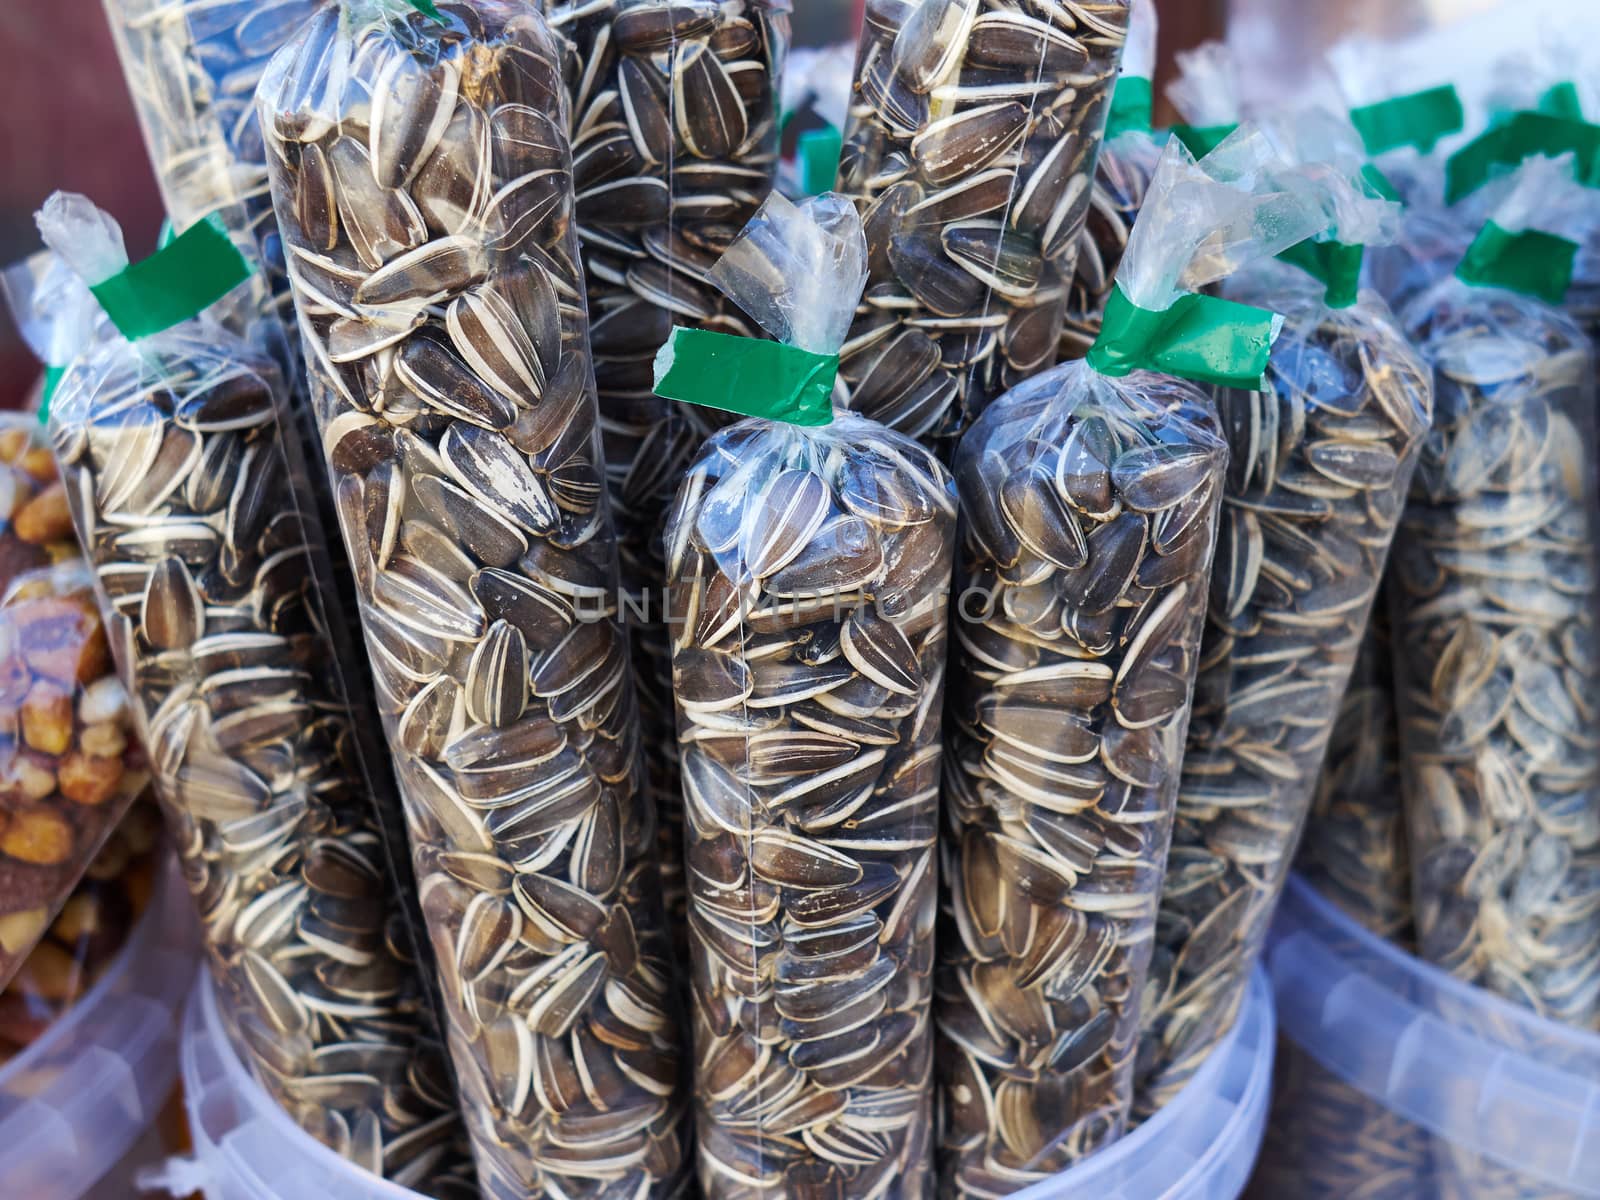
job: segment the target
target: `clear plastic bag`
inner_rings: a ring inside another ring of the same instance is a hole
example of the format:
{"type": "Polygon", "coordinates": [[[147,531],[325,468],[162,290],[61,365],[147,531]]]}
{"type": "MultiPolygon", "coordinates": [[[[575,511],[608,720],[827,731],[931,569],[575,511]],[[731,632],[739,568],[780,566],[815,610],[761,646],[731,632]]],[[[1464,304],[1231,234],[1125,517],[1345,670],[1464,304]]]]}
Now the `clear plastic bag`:
{"type": "Polygon", "coordinates": [[[1394,652],[1386,597],[1381,591],[1375,603],[1326,752],[1296,869],[1328,897],[1369,930],[1409,950],[1414,946],[1410,861],[1401,788],[1399,730],[1394,677],[1394,652]]]}
{"type": "Polygon", "coordinates": [[[321,0],[102,0],[167,211],[179,232],[206,218],[219,219],[262,270],[229,310],[216,313],[238,332],[256,332],[294,374],[299,372],[298,355],[283,341],[294,325],[283,256],[268,189],[266,150],[254,108],[255,87],[270,57],[323,8],[320,20],[331,20],[338,6],[321,0]],[[272,318],[266,329],[252,329],[262,315],[272,318]]]}
{"type": "Polygon", "coordinates": [[[858,201],[871,250],[869,287],[846,347],[841,374],[851,393],[850,407],[919,439],[948,459],[963,431],[994,396],[1055,360],[1079,236],[1090,211],[1092,178],[1129,20],[1130,0],[1073,0],[1021,10],[965,0],[876,0],[868,5],[841,170],[841,189],[858,201]]]}
{"type": "Polygon", "coordinates": [[[673,710],[661,529],[681,478],[706,436],[722,422],[710,410],[687,408],[652,394],[653,357],[674,326],[687,325],[749,335],[752,330],[706,280],[706,273],[772,188],[778,157],[779,92],[789,45],[789,0],[738,0],[725,4],[678,5],[671,0],[629,0],[601,5],[571,0],[550,7],[551,26],[570,41],[577,65],[568,68],[579,237],[583,243],[593,353],[607,474],[634,655],[650,798],[658,816],[662,877],[669,922],[682,958],[685,911],[681,798],[673,710]]]}
{"type": "MultiPolygon", "coordinates": [[[[951,740],[945,775],[944,914],[938,996],[942,1125],[940,1196],[1006,1195],[1063,1170],[1122,1135],[1130,1111],[1142,997],[1200,646],[1227,454],[1214,406],[1198,384],[1144,371],[1112,378],[1091,360],[1057,367],[999,397],[963,438],[956,464],[963,519],[956,582],[956,642],[951,665],[951,740]]],[[[1320,211],[1288,193],[1252,194],[1249,186],[1217,182],[1173,140],[1155,179],[1118,279],[1118,291],[1144,310],[1165,315],[1182,298],[1256,256],[1285,248],[1321,224],[1320,211]]],[[[1267,162],[1259,135],[1242,135],[1218,160],[1231,178],[1265,179],[1267,162]]]]}
{"type": "MultiPolygon", "coordinates": [[[[1153,136],[1146,111],[1141,118],[1122,131],[1108,128],[1107,139],[1098,157],[1089,213],[1079,238],[1075,272],[1070,286],[1059,354],[1060,362],[1083,359],[1099,334],[1102,316],[1133,226],[1161,157],[1161,147],[1153,136]]],[[[1154,0],[1134,0],[1118,86],[1147,94],[1156,68],[1157,14],[1154,0]]],[[[1123,103],[1114,99],[1113,120],[1123,103]]]]}
{"type": "Polygon", "coordinates": [[[159,811],[146,793],[133,804],[105,842],[43,937],[0,993],[0,1067],[24,1050],[93,986],[116,958],[149,902],[155,880],[161,827],[159,811]]]}
{"type": "Polygon", "coordinates": [[[143,751],[130,725],[125,694],[110,663],[105,631],[94,603],[91,575],[75,540],[64,487],[32,415],[10,414],[0,417],[0,600],[0,819],[0,989],[20,971],[39,940],[46,935],[103,844],[144,788],[148,778],[143,751]]]}
{"type": "MultiPolygon", "coordinates": [[[[808,428],[757,418],[727,428],[707,442],[681,487],[667,530],[675,687],[684,773],[700,1181],[708,1200],[931,1195],[933,984],[941,714],[956,504],[949,472],[910,438],[843,411],[830,424],[808,428]]],[[[780,342],[824,355],[842,342],[865,275],[865,244],[855,211],[844,197],[828,194],[797,209],[776,193],[713,274],[715,281],[780,342]]]]}
{"type": "Polygon", "coordinates": [[[1273,137],[1327,187],[1330,245],[1308,247],[1325,281],[1278,263],[1262,265],[1226,285],[1225,296],[1270,308],[1287,318],[1261,391],[1222,390],[1217,397],[1230,457],[1206,635],[1184,762],[1168,877],[1162,900],[1140,1053],[1139,1111],[1147,1116],[1178,1092],[1232,1024],[1297,850],[1328,744],[1429,423],[1432,399],[1428,375],[1383,300],[1371,292],[1357,293],[1349,249],[1392,235],[1395,207],[1363,194],[1354,136],[1341,152],[1337,123],[1311,112],[1275,128],[1273,137]]]}
{"type": "MultiPolygon", "coordinates": [[[[1392,587],[1406,799],[1412,844],[1419,947],[1424,959],[1567,1025],[1592,1029],[1600,1015],[1600,906],[1595,903],[1600,857],[1600,755],[1591,736],[1591,699],[1600,670],[1593,637],[1596,584],[1594,355],[1580,328],[1556,307],[1529,294],[1451,277],[1413,303],[1405,324],[1434,371],[1437,417],[1395,547],[1392,587]]],[[[1494,220],[1502,235],[1541,230],[1579,236],[1600,217],[1590,193],[1571,183],[1570,164],[1538,159],[1527,165],[1494,220]]],[[[1474,277],[1470,253],[1459,274],[1474,277]]]]}
{"type": "MultiPolygon", "coordinates": [[[[294,485],[284,448],[285,390],[272,360],[201,315],[131,343],[109,328],[68,367],[54,398],[50,427],[75,525],[89,556],[113,655],[150,757],[151,775],[203,925],[205,946],[235,1036],[259,1080],[303,1129],[362,1166],[406,1184],[461,1196],[460,1165],[448,1156],[457,1123],[454,1092],[437,1043],[370,790],[355,756],[355,735],[315,576],[316,527],[294,485]]],[[[40,214],[41,231],[87,284],[104,285],[128,267],[119,229],[81,197],[56,195],[40,214]]]]}
{"type": "Polygon", "coordinates": [[[450,1040],[485,1195],[497,1197],[606,1191],[670,1195],[687,1165],[669,948],[661,913],[654,815],[641,790],[637,712],[626,636],[618,620],[617,566],[588,348],[558,41],[532,7],[503,0],[447,4],[439,21],[402,4],[351,0],[335,27],[316,22],[275,59],[259,91],[276,207],[284,233],[316,411],[358,589],[366,642],[407,814],[422,903],[439,966],[450,1040]]]}

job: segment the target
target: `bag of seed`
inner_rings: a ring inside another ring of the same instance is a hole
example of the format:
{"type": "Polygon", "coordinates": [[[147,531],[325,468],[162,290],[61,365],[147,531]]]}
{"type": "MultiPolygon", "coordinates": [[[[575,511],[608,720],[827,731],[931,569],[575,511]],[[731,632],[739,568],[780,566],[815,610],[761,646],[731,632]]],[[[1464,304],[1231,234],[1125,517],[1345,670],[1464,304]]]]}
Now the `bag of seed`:
{"type": "Polygon", "coordinates": [[[1280,321],[1273,314],[1197,293],[1246,261],[1282,250],[1322,225],[1321,207],[1301,190],[1264,183],[1271,159],[1259,134],[1242,133],[1200,165],[1175,138],[1168,146],[1131,237],[1100,337],[1087,360],[1059,366],[999,397],[964,437],[956,462],[963,525],[957,560],[943,871],[945,912],[937,1002],[942,1123],[939,1196],[986,1198],[1020,1191],[1120,1138],[1131,1106],[1140,1007],[1199,652],[1227,453],[1205,383],[1257,386],[1280,321]]]}
{"type": "Polygon", "coordinates": [[[1454,273],[1406,310],[1404,323],[1434,372],[1438,413],[1396,542],[1391,594],[1400,689],[1403,776],[1412,844],[1418,937],[1422,956],[1468,981],[1572,1026],[1592,1028],[1600,1014],[1600,907],[1593,902],[1600,859],[1600,753],[1592,736],[1594,691],[1600,672],[1593,636],[1596,581],[1594,355],[1581,330],[1561,310],[1580,242],[1600,223],[1598,194],[1573,182],[1571,158],[1530,160],[1454,273]]]}
{"type": "Polygon", "coordinates": [[[866,275],[866,244],[851,201],[834,193],[795,206],[776,192],[710,275],[777,343],[680,329],[657,362],[661,394],[757,415],[712,437],[682,483],[667,531],[675,689],[684,777],[700,1183],[708,1200],[813,1195],[843,1199],[931,1195],[933,974],[940,736],[955,498],[949,473],[909,437],[829,404],[842,345],[866,275]]]}
{"type": "Polygon", "coordinates": [[[874,0],[867,4],[839,186],[858,203],[869,244],[869,286],[844,349],[841,370],[853,409],[917,438],[948,460],[962,432],[995,395],[1055,361],[1080,233],[1089,214],[1093,176],[1129,19],[1130,0],[1057,0],[1025,6],[995,6],[975,0],[874,0]]]}
{"type": "Polygon", "coordinates": [[[659,817],[660,857],[670,923],[675,935],[684,928],[681,816],[660,531],[677,485],[703,440],[720,423],[713,413],[663,401],[652,392],[652,360],[675,325],[750,335],[753,331],[706,280],[706,273],[771,190],[778,157],[779,101],[789,39],[789,0],[680,3],[676,0],[569,0],[549,7],[551,26],[572,44],[567,73],[578,231],[584,250],[592,346],[609,491],[619,546],[642,718],[649,797],[659,817]]]}
{"type": "Polygon", "coordinates": [[[1364,191],[1360,144],[1344,121],[1314,110],[1275,125],[1273,140],[1317,178],[1328,200],[1328,224],[1318,237],[1228,282],[1224,295],[1278,310],[1286,321],[1261,388],[1225,388],[1216,397],[1230,456],[1204,643],[1182,773],[1168,877],[1163,892],[1140,1048],[1139,1109],[1147,1115],[1175,1096],[1231,1027],[1290,869],[1432,410],[1428,374],[1380,296],[1359,289],[1364,246],[1393,236],[1398,208],[1364,191]]]}
{"type": "Polygon", "coordinates": [[[267,61],[309,20],[332,21],[337,11],[322,0],[102,0],[167,212],[179,230],[211,217],[220,220],[242,250],[262,267],[244,291],[215,313],[239,332],[254,331],[298,372],[298,355],[288,353],[284,338],[294,323],[283,268],[284,250],[273,216],[267,184],[266,149],[255,114],[254,91],[267,61]],[[272,319],[263,327],[251,329],[262,315],[272,319]]]}
{"type": "Polygon", "coordinates": [[[1133,0],[1127,41],[1107,123],[1104,145],[1098,159],[1087,219],[1078,241],[1076,267],[1068,292],[1066,315],[1060,342],[1059,362],[1083,359],[1100,333],[1102,316],[1135,221],[1161,156],[1161,146],[1152,133],[1153,94],[1152,84],[1157,58],[1158,21],[1154,0],[1133,0]]]}
{"type": "Polygon", "coordinates": [[[44,239],[86,284],[81,303],[101,306],[111,326],[66,369],[53,400],[49,429],[66,485],[65,501],[93,568],[110,647],[150,758],[150,770],[202,922],[210,964],[236,1040],[258,1079],[303,1129],[367,1169],[442,1197],[471,1196],[470,1176],[448,1154],[457,1122],[454,1093],[437,1047],[366,779],[352,758],[353,733],[312,567],[315,537],[283,457],[282,382],[272,361],[206,317],[206,309],[245,280],[249,268],[220,226],[203,222],[151,259],[130,267],[116,223],[81,197],[57,194],[38,215],[44,239]]]}
{"type": "MultiPolygon", "coordinates": [[[[670,1003],[671,957],[663,925],[653,811],[642,792],[637,712],[626,636],[618,619],[616,542],[606,495],[577,237],[559,41],[531,5],[504,0],[431,5],[349,0],[335,24],[312,23],[273,62],[259,90],[276,210],[292,253],[288,262],[312,387],[384,722],[404,797],[422,905],[438,962],[450,1041],[485,1195],[670,1194],[687,1165],[679,1073],[681,1030],[670,1003]]],[[[723,80],[697,41],[685,67],[723,80]]]]}

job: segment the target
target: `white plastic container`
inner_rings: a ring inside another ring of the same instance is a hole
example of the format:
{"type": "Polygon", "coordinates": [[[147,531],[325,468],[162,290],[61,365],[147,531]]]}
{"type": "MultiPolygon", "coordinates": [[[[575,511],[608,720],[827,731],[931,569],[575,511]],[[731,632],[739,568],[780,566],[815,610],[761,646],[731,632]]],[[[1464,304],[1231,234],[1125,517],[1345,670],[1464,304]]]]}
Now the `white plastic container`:
{"type": "Polygon", "coordinates": [[[153,1125],[177,1080],[178,1021],[197,955],[194,925],[181,877],[171,866],[164,869],[150,906],[103,977],[39,1038],[0,1071],[0,1195],[10,1200],[83,1200],[153,1125]]]}
{"type": "MultiPolygon", "coordinates": [[[[1600,1197],[1600,1036],[1563,1027],[1446,975],[1366,932],[1297,877],[1282,902],[1267,955],[1281,1033],[1335,1077],[1435,1136],[1434,1161],[1452,1196],[1600,1197]]],[[[1425,1187],[1416,1200],[1430,1200],[1425,1187]]]]}
{"type": "MultiPolygon", "coordinates": [[[[1236,1200],[1249,1177],[1263,1136],[1269,1102],[1275,1028],[1271,992],[1264,974],[1257,970],[1234,1030],[1178,1099],[1123,1140],[1071,1171],[1019,1194],[1014,1200],[1062,1200],[1091,1195],[1097,1200],[1236,1200]]],[[[195,983],[184,1025],[180,1060],[195,1157],[170,1164],[162,1177],[169,1189],[200,1189],[209,1200],[418,1200],[417,1194],[356,1168],[294,1127],[242,1066],[222,1026],[209,976],[203,970],[195,983]]]]}

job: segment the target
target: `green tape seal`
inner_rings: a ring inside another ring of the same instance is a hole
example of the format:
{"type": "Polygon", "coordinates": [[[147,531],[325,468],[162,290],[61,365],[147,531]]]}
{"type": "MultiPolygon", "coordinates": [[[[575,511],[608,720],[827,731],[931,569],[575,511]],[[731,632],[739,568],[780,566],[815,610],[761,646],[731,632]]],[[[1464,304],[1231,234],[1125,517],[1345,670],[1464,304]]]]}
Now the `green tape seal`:
{"type": "Polygon", "coordinates": [[[1480,232],[1456,270],[1457,277],[1472,286],[1501,288],[1539,299],[1554,306],[1561,306],[1572,283],[1578,246],[1576,242],[1536,229],[1513,234],[1490,220],[1480,232]]]}
{"type": "Polygon", "coordinates": [[[761,417],[798,426],[818,427],[830,424],[833,418],[831,398],[840,362],[838,355],[822,355],[774,342],[696,329],[676,328],[655,359],[656,396],[748,416],[761,417]]]}
{"type": "Polygon", "coordinates": [[[1131,302],[1118,284],[1108,300],[1102,332],[1089,353],[1087,363],[1102,375],[1118,377],[1143,369],[1219,386],[1263,391],[1272,344],[1284,320],[1272,312],[1215,297],[1190,294],[1181,297],[1164,313],[1143,309],[1131,302]]]}
{"type": "Polygon", "coordinates": [[[1465,109],[1454,85],[1445,85],[1350,110],[1350,119],[1361,135],[1368,154],[1375,156],[1404,147],[1412,147],[1424,154],[1430,153],[1443,138],[1461,131],[1465,126],[1465,109]]]}
{"type": "Polygon", "coordinates": [[[43,426],[47,424],[51,410],[53,399],[68,369],[62,366],[45,366],[38,417],[39,424],[43,426]]]}
{"type": "Polygon", "coordinates": [[[1544,114],[1572,120],[1581,121],[1585,119],[1582,102],[1575,81],[1565,81],[1553,85],[1540,96],[1535,105],[1537,111],[1544,114]]]}
{"type": "Polygon", "coordinates": [[[1326,286],[1325,300],[1329,307],[1339,309],[1352,307],[1358,300],[1365,249],[1364,245],[1333,242],[1319,242],[1307,240],[1278,255],[1278,259],[1302,270],[1326,286]]]}
{"type": "Polygon", "coordinates": [[[247,279],[253,270],[214,216],[196,224],[151,256],[90,289],[118,330],[130,342],[155,335],[199,315],[247,279]]]}
{"type": "Polygon", "coordinates": [[[1108,115],[1105,140],[1110,141],[1128,132],[1150,132],[1153,127],[1153,85],[1151,79],[1141,76],[1122,76],[1116,84],[1108,115]]]}
{"type": "Polygon", "coordinates": [[[843,149],[843,136],[840,130],[830,125],[826,128],[808,131],[799,136],[797,148],[801,169],[803,190],[807,196],[816,196],[833,190],[843,149]]]}
{"type": "Polygon", "coordinates": [[[1446,165],[1446,202],[1452,205],[1485,185],[1497,175],[1513,169],[1532,156],[1558,157],[1570,153],[1576,156],[1579,181],[1600,186],[1600,126],[1539,112],[1525,111],[1514,114],[1452,155],[1446,165]]]}
{"type": "Polygon", "coordinates": [[[1203,159],[1237,130],[1238,124],[1210,126],[1194,126],[1179,124],[1171,127],[1171,133],[1187,147],[1196,159],[1203,159]]]}
{"type": "Polygon", "coordinates": [[[445,19],[436,6],[433,0],[407,0],[411,7],[434,20],[444,23],[445,19]]]}

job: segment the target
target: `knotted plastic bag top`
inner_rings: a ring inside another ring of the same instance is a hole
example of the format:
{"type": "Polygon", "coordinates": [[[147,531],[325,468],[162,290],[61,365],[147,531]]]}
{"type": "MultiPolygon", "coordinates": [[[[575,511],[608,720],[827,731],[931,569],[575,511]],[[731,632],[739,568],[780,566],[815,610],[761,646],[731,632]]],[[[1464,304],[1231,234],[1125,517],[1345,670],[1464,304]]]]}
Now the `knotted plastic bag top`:
{"type": "Polygon", "coordinates": [[[826,425],[833,419],[831,399],[842,347],[867,280],[867,248],[857,211],[848,200],[831,192],[796,205],[775,191],[706,278],[778,341],[771,343],[703,330],[677,328],[656,359],[656,393],[667,398],[800,425],[826,425]]]}

